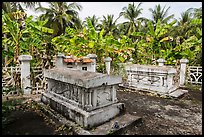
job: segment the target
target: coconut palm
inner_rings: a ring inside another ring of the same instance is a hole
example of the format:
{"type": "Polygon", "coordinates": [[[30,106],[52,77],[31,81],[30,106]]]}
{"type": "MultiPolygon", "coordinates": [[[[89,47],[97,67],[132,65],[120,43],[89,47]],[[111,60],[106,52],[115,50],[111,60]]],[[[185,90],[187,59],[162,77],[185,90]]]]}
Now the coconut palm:
{"type": "Polygon", "coordinates": [[[128,35],[132,34],[131,33],[136,31],[137,29],[137,24],[138,18],[141,14],[143,12],[140,12],[144,9],[140,8],[140,7],[142,3],[140,3],[136,6],[133,1],[133,4],[129,4],[128,7],[124,7],[122,10],[122,12],[120,12],[120,16],[123,16],[124,18],[129,20],[128,22],[124,22],[125,25],[126,23],[125,27],[126,25],[128,30],[128,35]]]}
{"type": "Polygon", "coordinates": [[[178,25],[177,25],[175,30],[178,30],[174,32],[176,32],[177,40],[179,37],[180,42],[181,42],[189,36],[189,32],[191,31],[189,31],[191,28],[190,22],[192,19],[192,17],[189,11],[184,11],[186,12],[182,12],[181,15],[181,16],[178,21],[178,25]]]}
{"type": "Polygon", "coordinates": [[[198,8],[189,8],[187,11],[191,13],[191,15],[195,18],[202,18],[202,7],[198,8]]]}
{"type": "Polygon", "coordinates": [[[107,15],[107,17],[105,16],[103,16],[103,20],[101,20],[102,25],[102,29],[104,29],[105,33],[104,31],[104,35],[107,35],[109,33],[113,33],[111,34],[116,35],[118,33],[117,28],[117,24],[116,23],[119,18],[119,16],[116,20],[112,19],[114,18],[114,15],[107,15]]]}
{"type": "Polygon", "coordinates": [[[84,23],[83,21],[84,26],[87,26],[87,24],[86,20],[89,19],[91,22],[95,30],[97,31],[101,29],[101,25],[99,24],[99,20],[100,18],[95,16],[94,14],[91,18],[91,16],[86,17],[84,23]]]}
{"type": "Polygon", "coordinates": [[[160,18],[161,23],[166,23],[171,19],[173,19],[174,15],[175,14],[169,15],[168,16],[168,12],[170,8],[169,6],[166,10],[165,8],[167,7],[165,6],[162,8],[160,4],[158,5],[156,5],[154,9],[150,8],[149,10],[152,14],[152,20],[153,24],[156,24],[160,18]]]}
{"type": "Polygon", "coordinates": [[[6,12],[4,13],[9,13],[18,11],[19,10],[23,12],[25,12],[23,8],[23,6],[24,4],[26,8],[34,9],[37,4],[39,4],[39,2],[3,2],[2,5],[2,9],[6,12]]]}
{"type": "Polygon", "coordinates": [[[178,25],[182,25],[186,23],[190,22],[191,18],[192,19],[191,15],[189,11],[186,11],[181,13],[181,18],[179,18],[179,20],[178,25]]]}
{"type": "Polygon", "coordinates": [[[44,14],[40,15],[40,19],[43,20],[48,19],[48,24],[47,22],[46,26],[51,28],[54,29],[54,36],[57,36],[65,32],[65,28],[68,26],[69,26],[73,28],[77,28],[77,29],[81,28],[81,21],[79,20],[78,13],[82,8],[82,6],[77,3],[72,3],[68,4],[67,2],[49,2],[49,8],[42,7],[40,4],[39,7],[36,8],[36,11],[46,12],[44,14]]]}
{"type": "Polygon", "coordinates": [[[178,25],[174,28],[173,34],[176,38],[177,36],[177,43],[180,43],[181,44],[184,40],[189,38],[190,36],[194,35],[199,31],[195,28],[200,28],[202,27],[202,23],[195,23],[197,24],[191,23],[194,21],[198,19],[198,20],[200,19],[195,17],[201,17],[202,15],[195,16],[198,14],[194,13],[196,10],[191,8],[187,10],[186,11],[181,13],[181,16],[178,21],[178,25]]]}

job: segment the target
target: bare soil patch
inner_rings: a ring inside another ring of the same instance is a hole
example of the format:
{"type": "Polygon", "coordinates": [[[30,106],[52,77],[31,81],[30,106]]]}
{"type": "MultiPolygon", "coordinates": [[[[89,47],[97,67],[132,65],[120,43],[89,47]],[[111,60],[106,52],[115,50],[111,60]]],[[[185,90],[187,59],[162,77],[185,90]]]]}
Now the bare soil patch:
{"type": "Polygon", "coordinates": [[[193,91],[191,90],[179,99],[171,98],[163,98],[151,93],[139,91],[134,90],[120,89],[117,93],[119,101],[125,103],[126,111],[131,114],[142,117],[142,122],[134,127],[130,130],[126,131],[125,135],[201,135],[202,133],[202,91],[193,91]]]}

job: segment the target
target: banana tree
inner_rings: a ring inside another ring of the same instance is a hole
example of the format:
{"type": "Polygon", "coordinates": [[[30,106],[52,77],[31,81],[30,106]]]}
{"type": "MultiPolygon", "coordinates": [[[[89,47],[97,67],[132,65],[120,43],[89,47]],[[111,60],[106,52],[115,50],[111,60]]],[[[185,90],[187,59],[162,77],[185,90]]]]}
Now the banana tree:
{"type": "MultiPolygon", "coordinates": [[[[3,9],[2,13],[2,17],[3,27],[2,25],[3,34],[4,34],[8,37],[3,37],[3,44],[7,45],[11,48],[12,47],[15,49],[11,49],[13,52],[14,56],[13,60],[15,65],[16,64],[18,63],[18,58],[20,47],[19,49],[20,42],[23,34],[24,32],[25,34],[24,29],[22,29],[20,24],[18,22],[11,20],[11,19],[8,14],[5,13],[3,9]]],[[[21,14],[21,13],[24,14],[22,12],[18,13],[21,14]]],[[[12,60],[8,61],[11,62],[11,61],[12,60]]],[[[18,15],[17,13],[16,15],[18,15]]]]}
{"type": "Polygon", "coordinates": [[[142,58],[144,59],[140,58],[142,60],[147,60],[145,61],[141,61],[139,62],[146,63],[151,63],[153,58],[155,60],[159,58],[163,58],[164,57],[162,53],[163,52],[167,52],[169,53],[172,48],[172,44],[167,44],[173,42],[173,37],[171,37],[169,31],[172,26],[176,23],[176,20],[172,21],[171,23],[161,24],[160,20],[159,19],[157,23],[155,27],[155,29],[153,24],[150,20],[147,24],[148,29],[147,33],[137,32],[132,33],[133,37],[134,36],[140,37],[140,40],[137,44],[138,56],[141,55],[142,58]]]}
{"type": "Polygon", "coordinates": [[[100,64],[104,63],[103,62],[103,58],[109,56],[113,58],[113,62],[124,62],[130,58],[132,50],[131,46],[131,41],[128,37],[124,36],[123,35],[120,41],[116,40],[112,34],[104,36],[104,29],[97,33],[91,22],[88,18],[87,21],[87,28],[84,28],[82,32],[78,32],[74,29],[68,28],[67,26],[66,31],[67,31],[65,35],[61,35],[61,36],[53,38],[52,42],[55,46],[56,47],[58,52],[65,52],[65,54],[71,53],[73,55],[80,57],[80,56],[84,56],[90,53],[96,54],[97,56],[97,62],[100,64]]]}
{"type": "Polygon", "coordinates": [[[41,21],[37,19],[36,21],[33,21],[33,17],[31,15],[26,21],[26,28],[27,34],[25,35],[24,36],[22,40],[24,41],[21,46],[23,51],[21,52],[29,52],[33,57],[33,58],[32,62],[34,66],[40,66],[43,68],[50,68],[52,65],[51,61],[53,57],[54,54],[56,54],[54,50],[53,46],[50,41],[51,41],[53,32],[54,32],[53,29],[52,29],[45,27],[45,26],[48,21],[48,19],[41,21]]]}
{"type": "MultiPolygon", "coordinates": [[[[7,14],[3,14],[3,17],[2,17],[4,25],[2,26],[3,30],[3,34],[7,34],[7,38],[3,38],[2,43],[3,45],[7,44],[9,49],[7,53],[4,49],[4,52],[2,53],[9,55],[10,60],[9,60],[8,64],[10,63],[14,63],[10,65],[16,65],[14,64],[18,63],[18,57],[20,54],[30,54],[34,57],[37,54],[41,54],[33,51],[37,51],[41,49],[41,50],[45,48],[41,46],[47,34],[52,34],[53,32],[53,30],[45,27],[42,27],[45,25],[46,21],[36,21],[36,22],[32,20],[32,16],[28,17],[25,21],[25,27],[22,29],[21,30],[20,25],[18,22],[14,21],[11,20],[7,14]],[[14,51],[13,49],[14,46],[14,51]]],[[[35,62],[39,62],[37,58],[34,58],[35,62]]]]}

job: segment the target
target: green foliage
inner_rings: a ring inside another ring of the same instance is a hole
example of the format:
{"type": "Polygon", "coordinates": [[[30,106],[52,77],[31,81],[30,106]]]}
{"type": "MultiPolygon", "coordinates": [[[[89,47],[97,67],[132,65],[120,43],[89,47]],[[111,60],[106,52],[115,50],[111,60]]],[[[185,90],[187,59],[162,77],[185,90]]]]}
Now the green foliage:
{"type": "MultiPolygon", "coordinates": [[[[52,65],[51,61],[54,55],[60,52],[62,53],[69,54],[79,57],[92,53],[97,55],[97,63],[99,64],[97,70],[104,73],[105,69],[103,59],[108,56],[112,58],[113,73],[118,73],[119,63],[125,63],[131,58],[135,59],[135,63],[144,64],[152,64],[152,61],[161,58],[165,59],[167,64],[172,65],[174,64],[174,60],[185,58],[189,59],[189,65],[202,65],[202,13],[200,9],[189,10],[187,19],[183,14],[183,18],[177,21],[175,20],[168,22],[172,16],[167,16],[168,7],[165,11],[159,5],[157,11],[152,9],[152,14],[154,14],[156,20],[153,20],[138,18],[142,10],[140,7],[141,3],[137,6],[133,3],[123,8],[123,10],[120,14],[128,19],[128,22],[116,24],[116,21],[119,17],[113,22],[113,16],[104,17],[100,25],[97,21],[98,19],[93,16],[93,18],[86,18],[85,24],[86,26],[82,29],[78,29],[72,25],[69,25],[70,21],[77,18],[74,13],[71,13],[75,8],[70,8],[70,16],[74,16],[72,19],[65,15],[60,16],[60,18],[56,17],[55,18],[59,19],[62,17],[67,17],[60,23],[64,22],[64,25],[55,22],[51,22],[50,17],[48,13],[45,14],[46,18],[41,17],[34,21],[32,15],[23,20],[25,23],[25,27],[22,27],[22,23],[18,19],[23,17],[24,13],[17,11],[13,13],[6,13],[2,9],[2,55],[3,59],[8,55],[8,62],[2,62],[11,65],[16,65],[17,56],[23,54],[28,54],[33,55],[32,66],[41,66],[44,68],[48,68],[52,65]],[[59,30],[61,35],[55,35],[59,30]],[[158,18],[160,13],[162,18],[158,18]],[[46,27],[52,25],[52,28],[46,27]],[[63,31],[59,29],[63,27],[63,31]],[[106,27],[111,25],[111,28],[106,27]]],[[[57,3],[51,3],[53,7],[57,6],[57,3]]],[[[44,8],[45,11],[49,11],[49,8],[44,8]]],[[[64,2],[61,6],[66,5],[64,2]]],[[[38,7],[42,9],[44,7],[38,7]]],[[[54,12],[52,8],[52,14],[54,12]]]]}
{"type": "MultiPolygon", "coordinates": [[[[110,56],[116,62],[124,62],[128,59],[130,58],[132,48],[129,46],[132,44],[130,39],[129,38],[125,36],[120,36],[122,37],[120,41],[116,39],[111,35],[109,35],[103,36],[104,32],[103,28],[100,32],[96,32],[90,20],[90,19],[87,18],[87,22],[88,28],[84,28],[82,32],[77,32],[77,30],[71,30],[71,28],[66,28],[67,32],[65,35],[61,35],[52,39],[52,44],[56,46],[57,48],[57,52],[63,52],[66,54],[71,54],[77,56],[85,56],[90,53],[93,53],[97,55],[98,62],[101,63],[103,62],[103,58],[110,56]]],[[[98,69],[103,72],[103,69],[98,69]]]]}

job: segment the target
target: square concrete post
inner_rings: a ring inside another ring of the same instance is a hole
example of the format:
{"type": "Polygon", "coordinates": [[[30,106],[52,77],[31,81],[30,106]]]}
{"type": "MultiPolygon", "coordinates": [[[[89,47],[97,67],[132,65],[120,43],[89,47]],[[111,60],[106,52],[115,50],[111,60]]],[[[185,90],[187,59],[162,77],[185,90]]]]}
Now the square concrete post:
{"type": "Polygon", "coordinates": [[[60,53],[57,55],[56,62],[56,67],[64,67],[63,61],[64,55],[65,54],[60,53]]]}
{"type": "Polygon", "coordinates": [[[89,71],[96,72],[96,61],[97,55],[95,54],[88,54],[87,57],[89,57],[92,61],[91,66],[91,70],[89,71]]]}
{"type": "Polygon", "coordinates": [[[158,59],[157,62],[158,62],[158,66],[164,66],[165,60],[163,59],[158,59]]]}
{"type": "Polygon", "coordinates": [[[28,55],[21,55],[20,57],[19,55],[19,59],[21,62],[21,67],[20,65],[21,71],[21,87],[23,91],[23,94],[31,94],[31,90],[30,77],[30,61],[32,60],[32,56],[28,55]]]}
{"type": "Polygon", "coordinates": [[[108,57],[104,59],[105,63],[106,69],[107,74],[110,75],[110,64],[112,60],[112,58],[108,57]]]}
{"type": "Polygon", "coordinates": [[[187,59],[181,59],[180,62],[180,79],[179,84],[180,86],[184,86],[186,77],[186,71],[187,63],[190,61],[187,59]]]}

